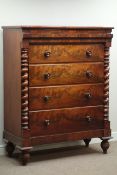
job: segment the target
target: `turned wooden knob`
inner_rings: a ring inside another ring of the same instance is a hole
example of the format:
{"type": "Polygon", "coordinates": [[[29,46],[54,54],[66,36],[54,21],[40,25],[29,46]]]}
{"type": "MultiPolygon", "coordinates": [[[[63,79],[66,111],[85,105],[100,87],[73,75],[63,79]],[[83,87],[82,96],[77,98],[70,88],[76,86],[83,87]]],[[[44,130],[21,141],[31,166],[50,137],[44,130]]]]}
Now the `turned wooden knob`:
{"type": "Polygon", "coordinates": [[[89,57],[93,56],[92,55],[92,51],[91,50],[87,50],[86,52],[86,56],[89,57]]]}
{"type": "Polygon", "coordinates": [[[44,122],[46,126],[49,126],[50,124],[50,120],[46,119],[44,122]]]}
{"type": "Polygon", "coordinates": [[[92,97],[91,93],[87,92],[89,93],[85,93],[85,97],[88,99],[91,99],[92,97]]]}
{"type": "Polygon", "coordinates": [[[47,80],[51,77],[51,74],[49,73],[45,73],[44,75],[44,79],[47,80]]]}
{"type": "Polygon", "coordinates": [[[44,96],[43,98],[44,102],[48,102],[50,100],[51,96],[44,96]]]}
{"type": "Polygon", "coordinates": [[[90,116],[86,116],[87,123],[88,121],[90,123],[92,121],[92,117],[90,116]]]}
{"type": "Polygon", "coordinates": [[[87,78],[91,78],[93,75],[91,71],[86,71],[86,76],[87,78]]]}
{"type": "Polygon", "coordinates": [[[46,58],[50,57],[51,52],[47,51],[44,52],[44,57],[46,58]]]}

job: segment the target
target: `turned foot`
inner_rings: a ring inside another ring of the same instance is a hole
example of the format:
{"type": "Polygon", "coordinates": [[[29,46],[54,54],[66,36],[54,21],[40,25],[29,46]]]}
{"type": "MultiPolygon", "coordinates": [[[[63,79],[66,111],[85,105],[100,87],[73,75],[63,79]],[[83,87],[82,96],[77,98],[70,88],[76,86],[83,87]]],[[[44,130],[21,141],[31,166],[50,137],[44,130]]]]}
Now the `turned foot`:
{"type": "Polygon", "coordinates": [[[30,155],[29,150],[23,150],[22,153],[22,165],[27,165],[28,162],[30,158],[30,155]]]}
{"type": "Polygon", "coordinates": [[[91,139],[84,139],[84,141],[87,148],[89,145],[89,141],[90,143],[91,139]]]}
{"type": "Polygon", "coordinates": [[[13,143],[9,142],[8,142],[6,146],[6,152],[7,152],[9,157],[12,157],[13,153],[15,149],[15,145],[13,143]]]}
{"type": "Polygon", "coordinates": [[[107,139],[105,141],[104,139],[101,143],[101,147],[103,151],[104,154],[107,154],[107,150],[109,147],[109,143],[107,139]]]}

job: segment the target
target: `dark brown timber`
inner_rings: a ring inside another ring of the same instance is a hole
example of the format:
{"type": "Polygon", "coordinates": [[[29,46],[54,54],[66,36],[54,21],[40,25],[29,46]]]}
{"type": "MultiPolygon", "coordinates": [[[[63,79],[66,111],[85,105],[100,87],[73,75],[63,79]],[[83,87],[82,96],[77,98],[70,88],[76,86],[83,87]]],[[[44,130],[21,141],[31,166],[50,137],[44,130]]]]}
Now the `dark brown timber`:
{"type": "Polygon", "coordinates": [[[3,28],[4,54],[4,131],[3,135],[6,142],[7,140],[6,150],[9,156],[12,156],[15,149],[15,146],[21,150],[22,154],[22,164],[26,165],[30,157],[30,151],[32,147],[42,144],[49,144],[69,141],[84,140],[86,146],[88,146],[91,138],[100,138],[103,140],[101,144],[104,153],[106,153],[109,146],[108,140],[111,138],[111,133],[109,117],[109,49],[111,45],[111,41],[113,36],[111,33],[113,27],[54,27],[32,26],[19,26],[13,27],[7,26],[3,28]]]}

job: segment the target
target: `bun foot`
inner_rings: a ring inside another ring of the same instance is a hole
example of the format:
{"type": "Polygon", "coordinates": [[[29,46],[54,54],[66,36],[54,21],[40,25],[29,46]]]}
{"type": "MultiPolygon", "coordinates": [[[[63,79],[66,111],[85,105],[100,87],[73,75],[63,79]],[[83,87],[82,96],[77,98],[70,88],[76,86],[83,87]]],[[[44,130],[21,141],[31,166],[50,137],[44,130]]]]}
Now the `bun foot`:
{"type": "Polygon", "coordinates": [[[26,163],[28,163],[30,159],[30,155],[29,150],[23,150],[22,153],[22,165],[24,165],[24,166],[28,164],[26,163]]]}
{"type": "Polygon", "coordinates": [[[104,154],[107,154],[107,151],[109,147],[109,143],[108,140],[103,140],[101,143],[101,147],[103,151],[104,154]]]}
{"type": "Polygon", "coordinates": [[[85,145],[87,147],[88,147],[91,140],[92,139],[84,139],[85,145]]]}
{"type": "Polygon", "coordinates": [[[9,142],[8,142],[6,146],[6,151],[9,157],[12,157],[13,153],[15,149],[15,145],[13,143],[9,142]]]}

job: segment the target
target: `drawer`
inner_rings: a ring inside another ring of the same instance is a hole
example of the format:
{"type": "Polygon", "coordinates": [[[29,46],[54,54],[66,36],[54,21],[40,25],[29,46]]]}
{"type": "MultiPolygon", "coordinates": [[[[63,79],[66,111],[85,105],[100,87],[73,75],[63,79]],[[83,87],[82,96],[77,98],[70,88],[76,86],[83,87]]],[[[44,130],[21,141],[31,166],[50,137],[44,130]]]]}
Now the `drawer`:
{"type": "Polygon", "coordinates": [[[99,105],[103,104],[103,88],[104,90],[103,84],[88,84],[86,85],[71,85],[57,86],[39,87],[34,88],[32,87],[29,88],[29,110],[30,110],[51,109],[69,107],[82,106],[92,106],[99,105]]]}
{"type": "Polygon", "coordinates": [[[63,133],[74,132],[92,130],[101,129],[104,127],[103,124],[103,110],[104,112],[103,106],[99,106],[97,107],[91,107],[73,108],[69,108],[54,110],[49,110],[34,112],[29,112],[29,120],[31,132],[32,137],[33,136],[46,135],[58,133],[63,133]]]}
{"type": "Polygon", "coordinates": [[[30,45],[29,54],[29,63],[49,63],[72,62],[84,62],[99,61],[103,61],[104,55],[104,46],[101,44],[97,44],[89,45],[86,44],[82,45],[30,45]]]}
{"type": "Polygon", "coordinates": [[[75,64],[52,64],[48,65],[44,64],[38,65],[30,65],[29,68],[29,85],[31,86],[50,85],[55,85],[70,84],[87,83],[99,83],[104,82],[104,64],[102,63],[81,63],[77,64],[73,63],[75,64]]]}

